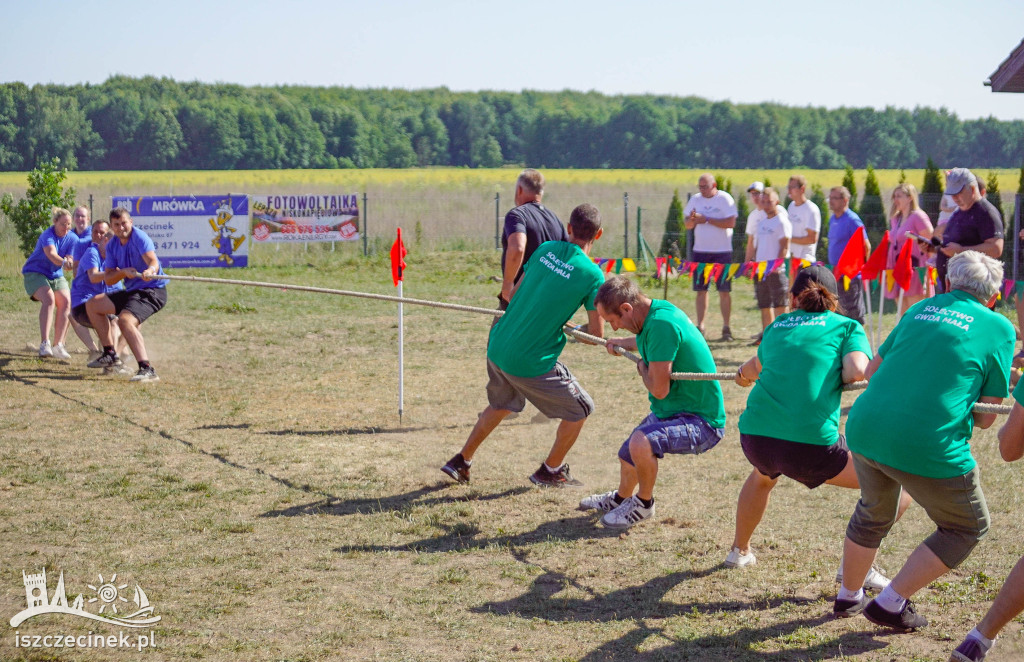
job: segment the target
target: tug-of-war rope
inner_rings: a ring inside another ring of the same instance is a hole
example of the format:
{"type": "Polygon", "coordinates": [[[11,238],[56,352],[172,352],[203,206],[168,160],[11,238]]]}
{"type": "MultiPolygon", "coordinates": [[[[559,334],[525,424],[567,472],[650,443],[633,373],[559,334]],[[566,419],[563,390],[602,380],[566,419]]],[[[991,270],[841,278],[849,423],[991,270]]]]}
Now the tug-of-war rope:
{"type": "MultiPolygon", "coordinates": [[[[212,283],[282,290],[289,290],[346,296],[430,307],[489,315],[495,317],[503,315],[505,311],[485,308],[405,297],[299,285],[267,282],[192,276],[165,275],[155,276],[156,279],[212,283]]],[[[727,372],[713,373],[675,372],[671,374],[671,380],[708,380],[733,381],[737,374],[727,372]]],[[[607,347],[607,339],[597,337],[574,328],[572,324],[566,324],[564,329],[565,333],[579,340],[607,347]]],[[[1008,414],[1012,406],[983,403],[976,403],[973,408],[974,413],[1008,414]]],[[[614,347],[615,353],[629,359],[635,363],[642,361],[641,357],[620,347],[614,347]]],[[[861,390],[867,387],[868,381],[859,381],[843,385],[845,391],[861,390]]]]}

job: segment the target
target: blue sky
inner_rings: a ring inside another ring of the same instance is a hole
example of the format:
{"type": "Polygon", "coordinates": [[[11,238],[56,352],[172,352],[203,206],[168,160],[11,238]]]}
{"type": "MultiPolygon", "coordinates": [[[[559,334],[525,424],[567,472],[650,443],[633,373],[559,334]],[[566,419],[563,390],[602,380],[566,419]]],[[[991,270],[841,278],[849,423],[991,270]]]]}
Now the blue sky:
{"type": "Polygon", "coordinates": [[[65,2],[41,0],[10,3],[5,9],[4,37],[0,42],[0,80],[32,83],[98,83],[115,74],[167,76],[182,81],[232,82],[248,85],[296,84],[419,89],[442,86],[455,90],[593,90],[610,94],[654,93],[747,103],[772,101],[795,106],[946,107],[963,118],[1024,119],[1024,94],[996,94],[982,84],[1024,37],[1024,0],[995,0],[980,3],[891,1],[817,2],[795,10],[792,4],[730,0],[707,4],[661,0],[627,2],[591,1],[505,2],[438,0],[432,3],[393,1],[223,2],[186,0],[154,3],[133,1],[65,2]]]}

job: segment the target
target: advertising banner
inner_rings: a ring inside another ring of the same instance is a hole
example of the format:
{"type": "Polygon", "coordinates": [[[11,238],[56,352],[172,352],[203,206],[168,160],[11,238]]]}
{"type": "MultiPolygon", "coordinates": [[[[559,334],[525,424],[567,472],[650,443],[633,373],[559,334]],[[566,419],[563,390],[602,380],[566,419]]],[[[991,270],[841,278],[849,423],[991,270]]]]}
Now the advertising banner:
{"type": "Polygon", "coordinates": [[[246,267],[248,259],[248,238],[245,232],[249,216],[248,196],[231,194],[210,196],[112,196],[113,207],[128,209],[135,227],[143,230],[154,242],[157,255],[163,267],[246,267]]]}
{"type": "Polygon", "coordinates": [[[355,241],[360,238],[358,223],[359,215],[357,194],[316,195],[312,194],[269,194],[252,197],[252,238],[259,242],[316,242],[355,241]]]}

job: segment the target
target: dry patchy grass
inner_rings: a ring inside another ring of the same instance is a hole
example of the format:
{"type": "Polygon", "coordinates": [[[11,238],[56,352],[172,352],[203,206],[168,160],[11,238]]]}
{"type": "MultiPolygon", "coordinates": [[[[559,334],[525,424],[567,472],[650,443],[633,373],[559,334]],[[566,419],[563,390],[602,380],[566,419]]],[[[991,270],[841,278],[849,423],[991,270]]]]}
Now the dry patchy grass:
{"type": "MultiPolygon", "coordinates": [[[[171,283],[169,307],[145,325],[149,348],[162,381],[147,386],[99,377],[78,353],[69,364],[39,360],[25,347],[34,342],[36,307],[25,299],[12,257],[6,256],[0,281],[0,312],[6,331],[0,350],[0,612],[6,619],[24,607],[21,573],[47,568],[51,591],[61,570],[73,596],[99,574],[115,573],[144,587],[161,618],[151,659],[266,660],[817,660],[942,660],[984,610],[1020,552],[1022,481],[1019,468],[999,462],[992,430],[975,437],[995,526],[990,536],[961,568],[921,594],[919,603],[934,624],[916,635],[887,635],[861,619],[829,619],[842,536],[857,495],[851,491],[780,484],[756,537],[759,565],[738,572],[721,567],[731,541],[735,499],[749,468],[741,453],[735,425],[747,392],[727,383],[728,432],[720,447],[701,457],[672,457],[661,463],[657,518],[621,536],[600,528],[595,515],[575,510],[581,495],[611,489],[617,478],[616,449],[648,407],[632,365],[589,346],[569,345],[563,356],[599,405],[568,459],[586,490],[542,490],[526,481],[551,445],[555,423],[531,424],[532,411],[499,427],[478,453],[471,486],[450,485],[437,469],[461,444],[485,401],[483,356],[489,317],[406,306],[406,402],[403,422],[396,415],[396,315],[392,303],[191,283],[171,283]]],[[[417,256],[407,274],[407,296],[490,307],[496,290],[496,253],[417,256]]],[[[243,272],[246,278],[391,293],[386,262],[314,254],[301,266],[282,264],[243,272]]],[[[882,547],[880,563],[894,570],[931,528],[921,510],[913,508],[882,547]]],[[[84,632],[105,628],[47,615],[22,624],[22,633],[84,632]]],[[[734,333],[742,339],[757,329],[747,281],[737,285],[734,333]]],[[[754,351],[741,342],[711,342],[720,370],[732,369],[754,351]]],[[[0,637],[2,659],[80,659],[73,651],[26,657],[7,628],[0,637]]],[[[1024,650],[1014,623],[993,654],[993,660],[1019,659],[1024,650]]],[[[669,298],[692,311],[690,291],[673,282],[669,298]]],[[[88,659],[117,660],[137,653],[92,650],[88,659]]]]}

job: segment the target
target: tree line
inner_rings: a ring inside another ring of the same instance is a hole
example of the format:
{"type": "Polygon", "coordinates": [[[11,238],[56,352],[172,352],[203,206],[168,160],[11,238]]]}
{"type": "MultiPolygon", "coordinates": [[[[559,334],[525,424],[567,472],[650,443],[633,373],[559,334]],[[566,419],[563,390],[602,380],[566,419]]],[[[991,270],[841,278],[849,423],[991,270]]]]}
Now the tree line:
{"type": "Polygon", "coordinates": [[[257,87],[116,76],[98,85],[27,85],[17,82],[0,85],[0,170],[27,170],[56,156],[70,168],[82,170],[344,168],[448,166],[495,167],[508,164],[555,168],[812,168],[922,168],[930,157],[941,166],[1018,167],[1024,157],[1024,121],[962,120],[944,108],[887,109],[790,107],[776,104],[736,104],[693,97],[604,95],[594,92],[454,92],[444,88],[417,90],[287,86],[257,87]]]}

